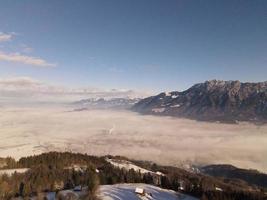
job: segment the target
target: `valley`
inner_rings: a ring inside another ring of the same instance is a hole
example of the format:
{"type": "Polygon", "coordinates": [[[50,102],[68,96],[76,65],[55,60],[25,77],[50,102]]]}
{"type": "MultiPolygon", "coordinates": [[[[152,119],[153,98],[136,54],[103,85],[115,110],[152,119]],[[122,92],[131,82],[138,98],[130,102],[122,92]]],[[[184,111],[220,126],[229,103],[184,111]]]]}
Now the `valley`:
{"type": "Polygon", "coordinates": [[[142,115],[130,111],[120,110],[89,110],[73,112],[68,112],[74,108],[67,106],[55,107],[3,107],[0,112],[0,130],[1,134],[0,147],[0,157],[5,157],[10,156],[18,159],[24,156],[38,154],[51,151],[68,151],[86,153],[92,155],[120,155],[139,160],[150,160],[161,164],[177,166],[186,168],[193,164],[199,165],[216,164],[231,164],[238,167],[257,169],[262,172],[266,172],[267,166],[267,162],[265,158],[267,157],[267,126],[248,123],[232,124],[225,124],[205,122],[200,122],[192,120],[158,116],[142,115]]]}

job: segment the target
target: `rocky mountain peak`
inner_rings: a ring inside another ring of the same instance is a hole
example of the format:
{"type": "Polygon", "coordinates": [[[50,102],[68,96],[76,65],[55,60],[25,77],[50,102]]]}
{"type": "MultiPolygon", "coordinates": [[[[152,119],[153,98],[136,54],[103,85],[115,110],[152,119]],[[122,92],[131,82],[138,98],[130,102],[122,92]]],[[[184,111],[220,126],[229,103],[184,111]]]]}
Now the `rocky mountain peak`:
{"type": "Polygon", "coordinates": [[[228,81],[218,80],[214,79],[214,80],[205,81],[204,83],[200,83],[193,86],[192,88],[202,88],[202,89],[207,91],[222,90],[228,90],[230,89],[239,90],[242,84],[240,81],[228,81]]]}
{"type": "Polygon", "coordinates": [[[267,121],[267,82],[253,83],[243,83],[239,81],[210,80],[202,83],[197,84],[185,91],[181,92],[162,93],[156,96],[144,99],[134,105],[133,110],[143,113],[161,115],[167,115],[191,118],[200,120],[225,121],[267,121]]]}

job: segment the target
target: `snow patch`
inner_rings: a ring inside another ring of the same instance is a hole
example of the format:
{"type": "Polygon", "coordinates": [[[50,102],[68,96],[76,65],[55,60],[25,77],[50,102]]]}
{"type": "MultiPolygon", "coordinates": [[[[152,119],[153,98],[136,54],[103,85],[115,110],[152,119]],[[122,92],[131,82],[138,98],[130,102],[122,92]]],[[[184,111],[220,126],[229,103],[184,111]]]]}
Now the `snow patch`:
{"type": "Polygon", "coordinates": [[[155,173],[160,176],[165,176],[162,172],[158,171],[155,173]]]}
{"type": "Polygon", "coordinates": [[[165,92],[165,96],[171,96],[171,93],[167,92],[165,92]]]}
{"type": "Polygon", "coordinates": [[[175,108],[182,106],[179,104],[174,105],[170,106],[170,107],[175,108]]]}
{"type": "Polygon", "coordinates": [[[224,191],[220,188],[218,187],[215,187],[216,192],[217,191],[222,191],[220,192],[224,191]]]}
{"type": "Polygon", "coordinates": [[[160,113],[161,113],[165,111],[165,108],[155,108],[151,110],[153,111],[151,112],[160,113]]]}

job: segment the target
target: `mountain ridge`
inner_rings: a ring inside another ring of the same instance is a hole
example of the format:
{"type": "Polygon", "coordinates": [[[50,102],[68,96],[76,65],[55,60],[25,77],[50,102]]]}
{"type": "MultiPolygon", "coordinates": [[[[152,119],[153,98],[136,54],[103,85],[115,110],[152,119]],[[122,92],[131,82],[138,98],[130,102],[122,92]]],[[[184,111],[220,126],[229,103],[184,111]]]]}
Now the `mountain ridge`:
{"type": "Polygon", "coordinates": [[[72,105],[76,106],[78,110],[95,109],[129,109],[136,103],[141,99],[137,98],[120,98],[116,97],[118,98],[93,98],[83,99],[72,103],[72,105]]]}
{"type": "Polygon", "coordinates": [[[220,177],[232,179],[237,179],[242,180],[250,184],[251,185],[256,185],[260,187],[266,188],[267,186],[267,174],[262,173],[254,169],[244,169],[236,167],[232,165],[226,164],[215,164],[211,165],[208,165],[200,168],[201,173],[215,177],[220,177]]]}
{"type": "Polygon", "coordinates": [[[260,123],[267,123],[267,81],[263,82],[254,83],[235,81],[209,80],[203,83],[199,83],[182,92],[174,91],[166,93],[161,93],[155,96],[151,96],[141,100],[132,107],[132,110],[143,114],[162,115],[178,117],[182,117],[204,121],[219,121],[226,122],[249,121],[260,123]]]}

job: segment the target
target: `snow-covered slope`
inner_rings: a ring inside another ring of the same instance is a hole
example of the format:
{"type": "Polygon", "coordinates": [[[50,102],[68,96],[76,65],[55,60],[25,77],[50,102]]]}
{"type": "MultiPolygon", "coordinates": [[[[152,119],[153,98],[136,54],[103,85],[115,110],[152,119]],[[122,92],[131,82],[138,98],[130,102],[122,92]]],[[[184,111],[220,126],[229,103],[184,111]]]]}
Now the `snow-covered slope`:
{"type": "Polygon", "coordinates": [[[175,192],[176,191],[162,189],[158,187],[146,184],[116,184],[114,185],[101,185],[99,189],[99,193],[98,195],[100,199],[105,200],[197,200],[199,199],[193,197],[175,192]],[[135,193],[135,188],[137,187],[145,189],[145,190],[147,194],[151,194],[153,195],[140,196],[135,193]]]}
{"type": "Polygon", "coordinates": [[[153,174],[159,176],[166,176],[161,172],[159,171],[155,172],[148,170],[138,166],[131,162],[126,160],[110,159],[106,159],[106,161],[107,161],[112,164],[112,165],[117,167],[121,169],[123,169],[123,168],[129,171],[131,169],[132,169],[137,172],[140,172],[142,174],[148,173],[153,174]]]}
{"type": "Polygon", "coordinates": [[[146,173],[155,173],[153,172],[148,170],[140,167],[134,164],[129,161],[124,160],[110,159],[106,159],[108,162],[117,167],[121,169],[123,168],[127,170],[133,169],[134,170],[143,174],[146,173]]]}

